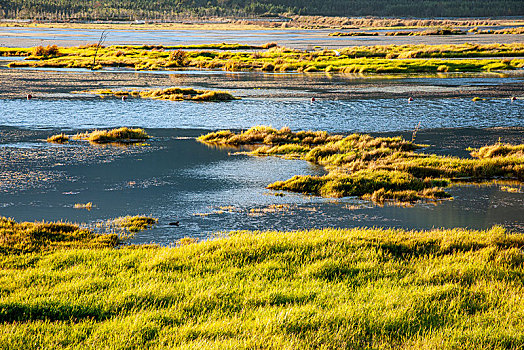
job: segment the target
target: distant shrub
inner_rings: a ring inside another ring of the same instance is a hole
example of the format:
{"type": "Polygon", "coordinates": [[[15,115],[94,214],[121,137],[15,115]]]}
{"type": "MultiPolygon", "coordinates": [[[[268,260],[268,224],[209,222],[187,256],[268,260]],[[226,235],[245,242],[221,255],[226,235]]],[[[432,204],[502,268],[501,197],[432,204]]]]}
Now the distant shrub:
{"type": "Polygon", "coordinates": [[[187,54],[185,51],[178,49],[180,50],[172,51],[169,57],[170,62],[179,67],[181,67],[185,65],[187,61],[187,54]]]}

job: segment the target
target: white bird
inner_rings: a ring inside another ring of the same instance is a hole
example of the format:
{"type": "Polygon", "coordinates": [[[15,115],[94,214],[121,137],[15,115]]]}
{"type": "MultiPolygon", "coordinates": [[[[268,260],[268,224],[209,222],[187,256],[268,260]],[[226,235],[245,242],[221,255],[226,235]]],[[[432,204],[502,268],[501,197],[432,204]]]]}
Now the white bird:
{"type": "Polygon", "coordinates": [[[340,57],[340,52],[336,50],[334,50],[332,51],[336,54],[334,55],[338,57],[339,55],[340,57]]]}

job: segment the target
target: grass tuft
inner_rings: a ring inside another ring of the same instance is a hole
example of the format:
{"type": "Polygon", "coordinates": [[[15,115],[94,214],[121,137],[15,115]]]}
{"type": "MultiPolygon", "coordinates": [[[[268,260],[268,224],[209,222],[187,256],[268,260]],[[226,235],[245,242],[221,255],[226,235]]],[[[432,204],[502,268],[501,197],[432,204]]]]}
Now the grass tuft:
{"type": "Polygon", "coordinates": [[[148,229],[155,225],[158,221],[158,219],[144,216],[127,216],[119,218],[113,220],[113,223],[119,227],[127,230],[130,232],[137,232],[148,229]]]}
{"type": "Polygon", "coordinates": [[[69,138],[66,134],[62,133],[60,134],[58,134],[50,136],[46,141],[50,143],[58,143],[60,144],[68,142],[69,138]]]}
{"type": "Polygon", "coordinates": [[[87,140],[94,143],[123,142],[135,142],[145,140],[150,138],[148,134],[144,130],[139,128],[133,129],[125,127],[115,129],[107,130],[96,130],[92,132],[88,132],[76,134],[73,138],[77,140],[87,140]]]}

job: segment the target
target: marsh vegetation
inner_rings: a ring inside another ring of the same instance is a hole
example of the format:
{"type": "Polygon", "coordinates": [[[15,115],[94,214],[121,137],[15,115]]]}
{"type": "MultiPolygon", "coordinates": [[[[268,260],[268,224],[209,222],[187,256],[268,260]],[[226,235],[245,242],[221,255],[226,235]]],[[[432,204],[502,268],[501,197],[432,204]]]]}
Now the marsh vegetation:
{"type": "Polygon", "coordinates": [[[398,137],[373,137],[369,135],[353,134],[348,136],[332,135],[322,131],[308,131],[292,132],[289,128],[277,129],[264,126],[258,126],[241,133],[234,133],[228,130],[215,132],[200,136],[198,140],[206,144],[235,146],[246,145],[258,146],[247,154],[258,156],[271,155],[294,159],[301,159],[324,166],[329,172],[326,176],[296,176],[286,181],[279,181],[268,185],[269,189],[280,190],[331,197],[357,196],[380,203],[389,200],[400,202],[410,202],[422,199],[441,199],[451,197],[443,189],[455,181],[478,181],[497,178],[524,180],[524,145],[497,144],[470,151],[473,158],[448,157],[421,153],[414,150],[424,147],[398,137]]]}
{"type": "Polygon", "coordinates": [[[97,47],[90,46],[53,49],[53,56],[35,55],[36,49],[0,48],[0,54],[6,56],[27,56],[27,60],[10,61],[8,67],[39,67],[99,69],[103,67],[127,67],[139,70],[177,69],[191,67],[229,70],[227,71],[256,70],[281,72],[286,71],[311,72],[319,71],[353,73],[400,73],[423,72],[464,72],[510,70],[524,67],[524,59],[515,57],[524,57],[524,44],[494,44],[480,45],[472,44],[450,45],[403,45],[361,46],[349,47],[335,51],[331,50],[312,51],[275,47],[256,52],[199,50],[191,51],[169,50],[162,48],[143,49],[138,47],[123,46],[99,48],[96,68],[92,63],[97,47]]]}

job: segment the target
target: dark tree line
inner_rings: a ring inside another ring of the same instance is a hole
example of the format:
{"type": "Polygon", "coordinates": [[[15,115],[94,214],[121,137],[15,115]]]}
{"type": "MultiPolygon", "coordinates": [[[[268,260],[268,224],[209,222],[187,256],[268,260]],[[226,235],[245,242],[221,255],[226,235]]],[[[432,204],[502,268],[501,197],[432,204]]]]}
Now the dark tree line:
{"type": "Polygon", "coordinates": [[[518,0],[252,0],[248,1],[236,0],[0,0],[0,17],[6,18],[63,20],[72,19],[167,19],[171,20],[191,16],[250,16],[267,14],[288,13],[307,15],[346,16],[401,16],[424,17],[477,17],[520,16],[524,15],[524,0],[518,0]]]}

